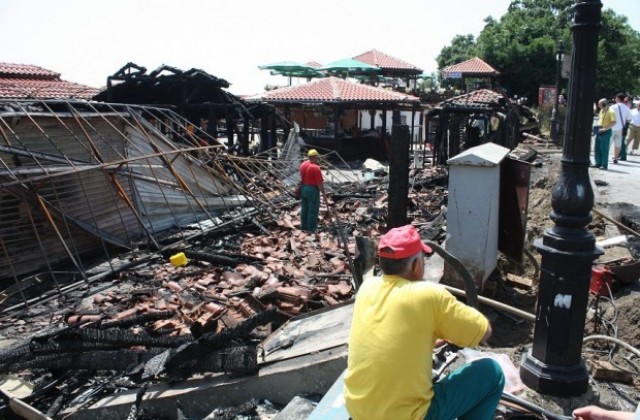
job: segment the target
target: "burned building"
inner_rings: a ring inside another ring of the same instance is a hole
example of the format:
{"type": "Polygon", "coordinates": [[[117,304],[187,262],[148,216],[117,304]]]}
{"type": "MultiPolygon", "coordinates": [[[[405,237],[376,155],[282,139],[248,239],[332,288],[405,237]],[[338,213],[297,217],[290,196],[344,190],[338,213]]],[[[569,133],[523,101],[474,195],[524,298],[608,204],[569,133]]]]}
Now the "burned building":
{"type": "Polygon", "coordinates": [[[112,103],[119,103],[145,105],[170,109],[187,120],[190,127],[197,127],[206,132],[212,139],[220,139],[226,146],[242,155],[249,155],[251,143],[259,143],[259,150],[266,150],[275,147],[279,129],[283,127],[282,118],[277,115],[274,108],[266,104],[248,106],[242,99],[226,91],[230,84],[225,79],[219,78],[199,69],[182,70],[168,65],[163,65],[148,73],[146,68],[133,63],[128,63],[108,78],[105,90],[94,96],[94,100],[112,103]]]}
{"type": "Polygon", "coordinates": [[[520,141],[520,114],[517,106],[506,94],[487,89],[481,89],[442,101],[427,114],[430,127],[429,132],[435,132],[433,153],[435,162],[439,164],[446,164],[447,160],[464,150],[488,142],[492,142],[513,149],[520,141]]]}

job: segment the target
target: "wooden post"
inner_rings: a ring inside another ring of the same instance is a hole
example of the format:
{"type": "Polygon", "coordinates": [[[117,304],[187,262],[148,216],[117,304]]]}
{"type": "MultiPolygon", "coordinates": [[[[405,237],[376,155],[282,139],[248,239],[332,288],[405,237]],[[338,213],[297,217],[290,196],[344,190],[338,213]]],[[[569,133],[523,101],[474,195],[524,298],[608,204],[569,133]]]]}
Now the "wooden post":
{"type": "Polygon", "coordinates": [[[216,110],[212,107],[210,107],[209,110],[208,116],[207,133],[216,140],[218,136],[217,129],[217,117],[216,110]]]}
{"type": "Polygon", "coordinates": [[[414,146],[414,135],[415,129],[414,131],[415,121],[415,105],[412,109],[411,116],[411,121],[410,140],[410,150],[412,150],[413,152],[414,146]]]}
{"type": "Polygon", "coordinates": [[[277,144],[277,126],[276,113],[274,108],[274,110],[270,116],[270,136],[268,136],[268,148],[270,149],[276,146],[277,144]]]}
{"type": "Polygon", "coordinates": [[[250,155],[249,144],[249,136],[250,122],[248,118],[245,118],[244,121],[243,129],[242,144],[242,148],[244,152],[245,155],[250,155]]]}
{"type": "Polygon", "coordinates": [[[227,146],[228,150],[231,150],[234,145],[234,141],[233,137],[234,135],[234,131],[233,127],[234,123],[233,114],[230,108],[227,108],[226,113],[226,118],[225,116],[226,124],[227,146]]]}
{"type": "Polygon", "coordinates": [[[389,228],[394,228],[407,224],[408,189],[409,185],[409,129],[407,125],[393,125],[392,131],[390,164],[389,166],[388,217],[387,224],[389,228]]]}
{"type": "Polygon", "coordinates": [[[269,121],[268,114],[264,108],[262,110],[260,124],[260,152],[267,150],[269,146],[268,142],[269,140],[269,121]]]}

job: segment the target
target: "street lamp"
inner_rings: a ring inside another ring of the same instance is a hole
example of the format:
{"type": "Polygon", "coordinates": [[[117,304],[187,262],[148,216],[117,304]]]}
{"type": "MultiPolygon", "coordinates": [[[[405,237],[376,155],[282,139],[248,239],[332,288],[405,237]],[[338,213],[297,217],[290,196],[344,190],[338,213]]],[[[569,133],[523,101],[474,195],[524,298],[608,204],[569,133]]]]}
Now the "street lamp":
{"type": "Polygon", "coordinates": [[[542,255],[533,347],[524,355],[520,370],[521,379],[527,386],[542,393],[563,396],[579,395],[587,390],[589,375],[581,355],[592,261],[604,252],[595,245],[595,236],[585,228],[591,220],[590,212],[595,201],[588,171],[593,105],[595,98],[597,47],[602,5],[601,0],[576,0],[574,8],[574,22],[572,26],[573,48],[567,119],[567,135],[563,146],[562,171],[552,191],[552,210],[550,217],[556,225],[545,231],[542,239],[536,240],[535,245],[542,255]]]}
{"type": "Polygon", "coordinates": [[[550,121],[551,127],[551,139],[556,145],[559,141],[559,124],[558,111],[560,88],[561,72],[563,61],[563,42],[561,39],[558,43],[558,47],[556,57],[556,72],[555,95],[555,99],[550,121]]]}

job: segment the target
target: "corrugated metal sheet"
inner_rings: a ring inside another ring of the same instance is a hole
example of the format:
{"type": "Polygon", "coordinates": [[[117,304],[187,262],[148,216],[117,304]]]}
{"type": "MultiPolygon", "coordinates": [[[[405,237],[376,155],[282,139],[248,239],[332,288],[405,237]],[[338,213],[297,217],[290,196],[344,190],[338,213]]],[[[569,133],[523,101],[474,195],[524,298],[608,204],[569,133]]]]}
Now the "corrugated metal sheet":
{"type": "Polygon", "coordinates": [[[101,254],[108,257],[113,247],[134,249],[136,245],[165,230],[210,218],[218,212],[247,203],[247,198],[222,174],[216,172],[177,145],[189,143],[176,134],[187,130],[175,124],[179,117],[169,122],[173,139],[169,139],[143,117],[145,108],[109,107],[107,112],[87,112],[85,104],[80,111],[69,102],[63,111],[53,112],[47,103],[26,104],[0,103],[0,279],[15,277],[40,270],[49,270],[60,261],[73,261],[81,267],[84,255],[101,254]]]}

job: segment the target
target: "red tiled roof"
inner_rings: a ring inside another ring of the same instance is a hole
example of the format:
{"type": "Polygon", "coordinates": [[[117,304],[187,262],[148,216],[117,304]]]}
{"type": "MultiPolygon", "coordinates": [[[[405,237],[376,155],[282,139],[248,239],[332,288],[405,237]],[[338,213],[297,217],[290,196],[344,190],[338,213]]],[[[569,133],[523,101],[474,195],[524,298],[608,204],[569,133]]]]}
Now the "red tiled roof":
{"type": "Polygon", "coordinates": [[[442,106],[473,107],[479,107],[489,105],[499,105],[501,101],[503,101],[505,97],[501,94],[492,90],[486,89],[480,89],[466,94],[460,95],[443,101],[440,105],[442,106]]]}
{"type": "Polygon", "coordinates": [[[441,71],[446,79],[448,73],[463,73],[477,75],[487,75],[485,76],[497,75],[500,73],[484,61],[478,57],[473,58],[463,62],[446,67],[441,71]]]}
{"type": "Polygon", "coordinates": [[[59,79],[60,74],[40,67],[39,66],[19,64],[5,63],[0,63],[0,78],[6,78],[4,77],[15,78],[44,79],[52,80],[59,79]]]}
{"type": "Polygon", "coordinates": [[[99,92],[99,89],[93,88],[88,86],[61,80],[44,80],[17,78],[4,78],[0,77],[0,99],[69,99],[73,98],[78,99],[90,99],[99,92]]]}
{"type": "Polygon", "coordinates": [[[60,79],[60,74],[37,66],[31,65],[4,63],[0,63],[0,99],[90,99],[99,92],[99,90],[88,86],[66,81],[60,79]]]}
{"type": "Polygon", "coordinates": [[[381,52],[374,49],[352,58],[384,69],[392,69],[415,70],[421,72],[423,70],[411,64],[381,52]]]}
{"type": "Polygon", "coordinates": [[[334,77],[316,79],[306,84],[278,89],[266,92],[260,95],[247,99],[255,101],[258,100],[287,102],[291,101],[310,102],[360,102],[365,101],[388,102],[419,102],[419,98],[406,94],[357,83],[334,77]]]}
{"type": "Polygon", "coordinates": [[[315,61],[310,61],[306,63],[305,64],[305,65],[316,68],[322,67],[323,66],[322,64],[315,61]]]}

